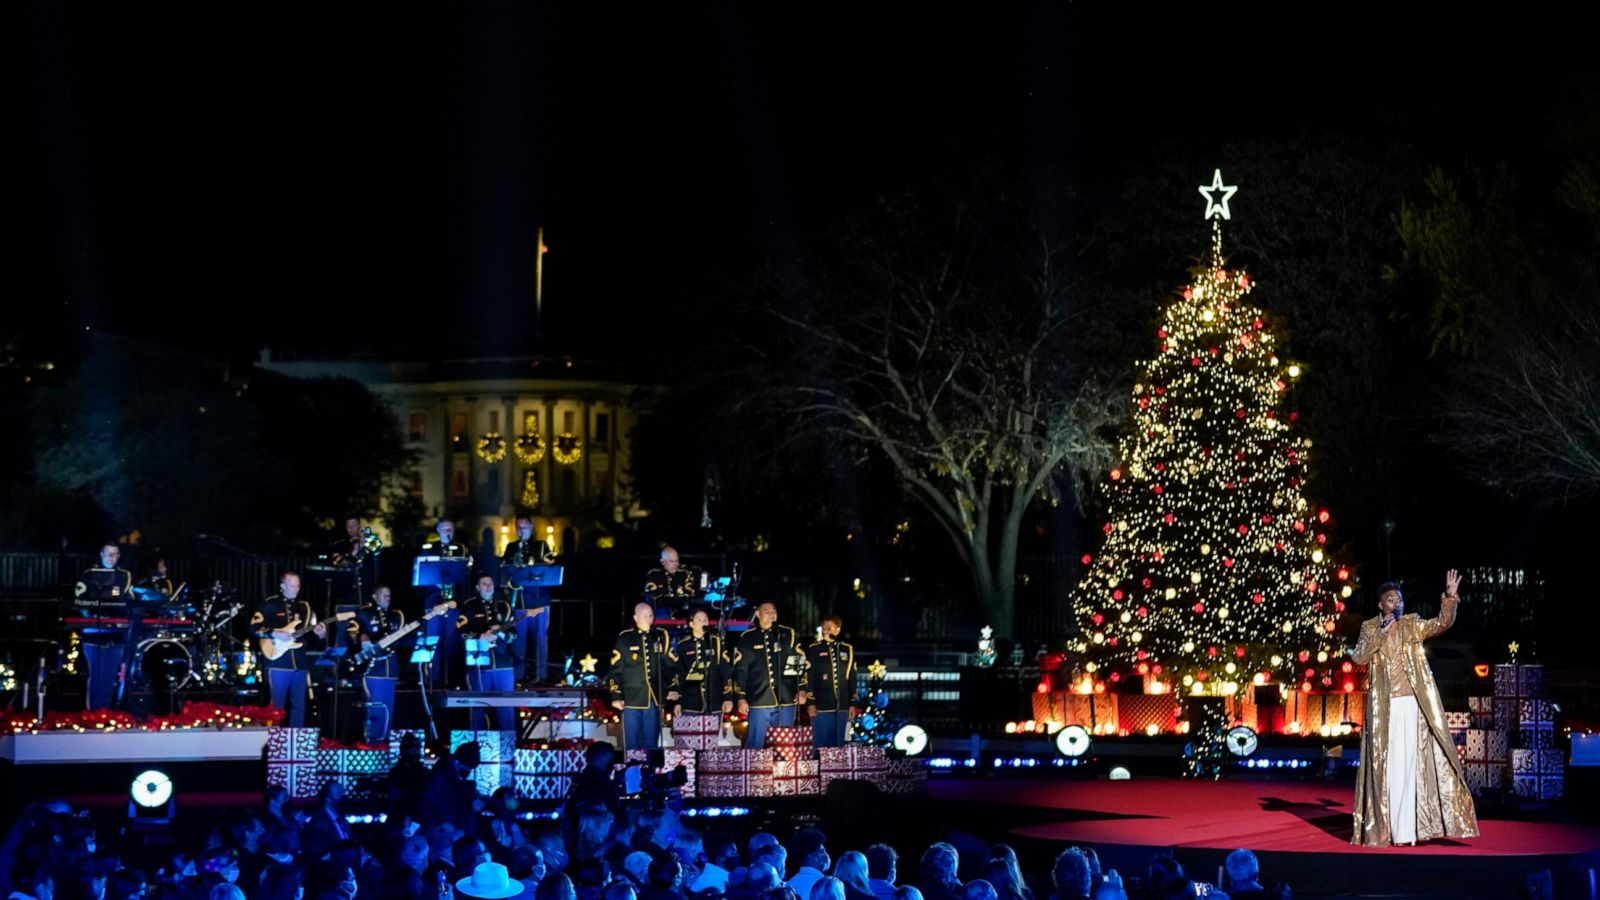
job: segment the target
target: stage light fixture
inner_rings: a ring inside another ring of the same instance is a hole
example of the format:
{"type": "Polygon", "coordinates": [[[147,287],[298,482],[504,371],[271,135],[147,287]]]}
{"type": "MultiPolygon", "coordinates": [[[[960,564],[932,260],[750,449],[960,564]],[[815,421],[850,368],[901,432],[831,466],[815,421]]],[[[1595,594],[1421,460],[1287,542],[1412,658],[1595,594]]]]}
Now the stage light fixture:
{"type": "Polygon", "coordinates": [[[130,797],[133,803],[147,809],[154,809],[166,805],[172,798],[173,786],[168,776],[159,770],[147,770],[134,778],[130,788],[130,797]]]}
{"type": "Polygon", "coordinates": [[[1226,742],[1229,752],[1239,757],[1249,757],[1258,749],[1258,736],[1255,730],[1245,725],[1239,725],[1234,727],[1227,732],[1226,742]]]}
{"type": "Polygon", "coordinates": [[[1057,734],[1055,740],[1056,749],[1062,756],[1070,758],[1079,758],[1088,752],[1092,745],[1092,739],[1088,731],[1080,725],[1073,724],[1062,728],[1057,734]]]}
{"type": "Polygon", "coordinates": [[[1116,766],[1110,770],[1109,779],[1114,781],[1123,780],[1131,780],[1131,773],[1127,768],[1120,766],[1116,766]]]}
{"type": "Polygon", "coordinates": [[[914,724],[907,724],[898,730],[893,739],[893,747],[902,752],[908,757],[915,757],[925,752],[929,744],[929,738],[924,729],[914,724]]]}

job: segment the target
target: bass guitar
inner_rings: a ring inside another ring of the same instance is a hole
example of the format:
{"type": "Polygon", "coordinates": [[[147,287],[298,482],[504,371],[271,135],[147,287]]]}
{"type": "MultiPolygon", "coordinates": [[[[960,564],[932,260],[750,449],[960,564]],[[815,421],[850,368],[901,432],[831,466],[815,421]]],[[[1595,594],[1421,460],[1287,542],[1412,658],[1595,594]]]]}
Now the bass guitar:
{"type": "Polygon", "coordinates": [[[347,665],[350,672],[357,675],[365,672],[375,660],[385,655],[390,647],[410,634],[427,621],[457,607],[457,603],[452,600],[435,606],[416,620],[401,627],[391,634],[377,641],[364,643],[358,652],[349,657],[347,665]]]}

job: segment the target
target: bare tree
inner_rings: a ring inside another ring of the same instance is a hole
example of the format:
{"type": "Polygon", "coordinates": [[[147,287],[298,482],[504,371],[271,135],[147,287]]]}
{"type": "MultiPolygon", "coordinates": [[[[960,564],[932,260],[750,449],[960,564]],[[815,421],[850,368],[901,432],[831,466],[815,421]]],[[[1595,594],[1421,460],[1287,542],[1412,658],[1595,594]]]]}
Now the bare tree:
{"type": "Polygon", "coordinates": [[[991,625],[1004,637],[1012,632],[1019,539],[1026,513],[1035,501],[1060,503],[1063,486],[1076,499],[1083,472],[1105,468],[1113,449],[1103,433],[1117,417],[1117,404],[1087,376],[1073,345],[1071,299],[1060,268],[1063,254],[1035,232],[1021,249],[996,240],[960,209],[930,230],[919,212],[898,216],[894,225],[858,240],[853,263],[838,277],[793,289],[772,310],[795,341],[778,396],[797,427],[842,435],[857,449],[883,454],[905,489],[948,534],[991,625]]]}

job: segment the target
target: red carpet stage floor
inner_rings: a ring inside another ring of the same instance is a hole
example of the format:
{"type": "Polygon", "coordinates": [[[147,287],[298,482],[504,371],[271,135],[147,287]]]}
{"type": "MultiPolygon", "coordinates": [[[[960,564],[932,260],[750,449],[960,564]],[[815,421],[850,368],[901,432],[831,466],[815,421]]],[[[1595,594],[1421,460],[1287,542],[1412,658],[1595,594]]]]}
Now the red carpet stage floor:
{"type": "Polygon", "coordinates": [[[1137,779],[1125,781],[1023,782],[937,781],[930,786],[934,797],[949,800],[1059,809],[1072,815],[1070,820],[1016,828],[1017,835],[1071,843],[1110,844],[1231,850],[1240,847],[1276,852],[1426,855],[1525,855],[1580,854],[1600,849],[1600,828],[1544,822],[1485,819],[1480,823],[1481,837],[1465,840],[1439,839],[1415,848],[1364,848],[1350,845],[1352,791],[1347,785],[1281,781],[1236,781],[1206,782],[1171,779],[1137,779]]]}

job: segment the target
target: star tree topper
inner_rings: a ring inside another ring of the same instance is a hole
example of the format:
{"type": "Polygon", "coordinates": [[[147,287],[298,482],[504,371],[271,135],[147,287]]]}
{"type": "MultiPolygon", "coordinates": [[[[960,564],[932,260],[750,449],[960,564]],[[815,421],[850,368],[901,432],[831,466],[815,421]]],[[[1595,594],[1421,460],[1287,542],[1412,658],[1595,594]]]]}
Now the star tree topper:
{"type": "Polygon", "coordinates": [[[1209,220],[1216,218],[1219,214],[1224,221],[1231,218],[1227,203],[1237,190],[1237,186],[1225,186],[1219,169],[1215,169],[1214,174],[1214,180],[1210,186],[1200,186],[1199,191],[1206,199],[1207,205],[1204,217],[1209,220]],[[1217,191],[1222,191],[1220,199],[1214,196],[1217,191]]]}

